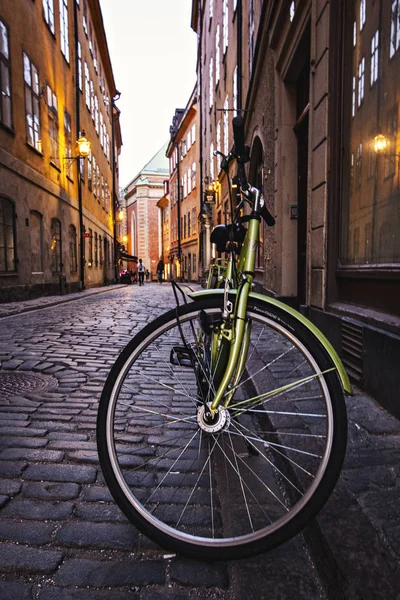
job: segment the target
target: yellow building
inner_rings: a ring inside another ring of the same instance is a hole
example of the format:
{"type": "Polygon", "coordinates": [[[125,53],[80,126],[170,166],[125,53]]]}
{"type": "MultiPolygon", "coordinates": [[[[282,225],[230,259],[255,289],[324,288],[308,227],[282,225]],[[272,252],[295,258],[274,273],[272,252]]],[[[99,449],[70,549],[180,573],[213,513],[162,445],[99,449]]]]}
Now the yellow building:
{"type": "Polygon", "coordinates": [[[172,276],[187,281],[197,281],[199,277],[199,252],[198,235],[199,224],[198,220],[200,205],[199,201],[197,167],[199,159],[197,138],[198,132],[198,117],[196,93],[196,88],[192,94],[185,109],[176,109],[170,131],[171,137],[168,145],[166,154],[169,159],[170,172],[169,187],[169,197],[170,207],[169,216],[170,250],[169,254],[170,270],[172,276]]]}
{"type": "Polygon", "coordinates": [[[98,0],[46,0],[34,2],[16,0],[0,4],[0,81],[1,91],[0,124],[0,302],[54,293],[65,293],[114,280],[114,190],[118,189],[118,155],[122,144],[119,123],[119,112],[114,103],[117,94],[98,0]],[[80,158],[77,140],[85,137],[91,144],[91,149],[85,158],[80,158]]]}

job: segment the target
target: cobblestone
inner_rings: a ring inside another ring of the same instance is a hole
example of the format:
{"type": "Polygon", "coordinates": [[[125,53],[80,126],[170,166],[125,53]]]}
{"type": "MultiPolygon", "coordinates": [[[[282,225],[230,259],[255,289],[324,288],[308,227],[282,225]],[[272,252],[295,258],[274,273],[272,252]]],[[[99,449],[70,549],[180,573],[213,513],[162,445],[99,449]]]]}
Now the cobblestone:
{"type": "MultiPolygon", "coordinates": [[[[51,372],[59,387],[27,394],[14,391],[7,401],[0,396],[0,569],[0,600],[127,600],[194,600],[211,598],[221,600],[274,600],[280,598],[354,600],[361,598],[394,598],[399,588],[400,522],[398,502],[400,469],[397,458],[400,447],[400,423],[379,407],[375,401],[359,391],[348,401],[349,423],[349,445],[345,466],[338,486],[324,509],[305,534],[267,554],[233,563],[202,563],[171,556],[135,530],[114,503],[99,467],[96,446],[96,412],[105,378],[118,353],[134,333],[173,303],[170,287],[152,285],[143,287],[123,286],[24,303],[0,306],[0,369],[18,373],[31,371],[45,378],[51,372]],[[304,542],[315,534],[321,545],[311,551],[314,558],[328,561],[337,578],[332,589],[326,594],[314,565],[323,573],[326,565],[311,561],[304,542]]],[[[131,428],[124,440],[140,445],[144,441],[139,426],[131,428]]],[[[137,470],[130,473],[129,483],[146,487],[150,480],[137,470]]],[[[158,501],[168,501],[168,489],[159,488],[158,501]]],[[[141,456],[126,455],[126,461],[146,460],[145,448],[141,456]]],[[[193,485],[191,474],[185,474],[187,485],[193,485]]],[[[201,506],[196,517],[201,522],[201,506]]],[[[148,372],[157,371],[156,363],[148,372]]],[[[157,430],[152,441],[157,444],[157,430]]]]}

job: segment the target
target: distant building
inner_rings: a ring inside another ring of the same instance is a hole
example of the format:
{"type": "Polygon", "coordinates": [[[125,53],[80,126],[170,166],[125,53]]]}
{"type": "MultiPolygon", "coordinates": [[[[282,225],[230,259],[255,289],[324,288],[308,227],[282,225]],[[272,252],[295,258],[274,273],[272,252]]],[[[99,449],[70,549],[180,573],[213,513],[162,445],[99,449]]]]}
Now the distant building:
{"type": "Polygon", "coordinates": [[[118,156],[122,143],[119,125],[119,113],[112,101],[117,94],[98,0],[29,2],[14,0],[0,3],[0,82],[1,90],[0,113],[0,301],[7,301],[47,294],[74,291],[90,286],[101,285],[114,279],[114,228],[113,195],[118,183],[118,156]],[[91,143],[91,151],[86,158],[77,159],[77,140],[84,135],[91,143]]]}
{"type": "Polygon", "coordinates": [[[152,278],[156,278],[156,268],[162,253],[160,213],[157,203],[164,194],[164,182],[168,176],[168,162],[165,155],[166,143],[157,153],[139,172],[124,189],[127,219],[127,241],[126,246],[128,254],[141,258],[145,266],[149,271],[152,278]]]}
{"type": "Polygon", "coordinates": [[[186,109],[177,109],[170,129],[171,138],[167,148],[167,156],[169,160],[169,171],[170,175],[169,184],[170,214],[170,246],[169,261],[172,275],[186,281],[195,281],[199,279],[198,223],[199,209],[199,198],[197,182],[198,148],[197,140],[198,130],[198,119],[196,93],[194,90],[188,102],[186,109]]]}

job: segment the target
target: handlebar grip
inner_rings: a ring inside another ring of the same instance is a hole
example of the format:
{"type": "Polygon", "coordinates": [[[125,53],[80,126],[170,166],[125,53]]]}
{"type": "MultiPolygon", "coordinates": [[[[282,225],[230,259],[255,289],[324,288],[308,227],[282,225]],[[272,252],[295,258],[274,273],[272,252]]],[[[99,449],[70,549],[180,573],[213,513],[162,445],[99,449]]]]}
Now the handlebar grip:
{"type": "Polygon", "coordinates": [[[237,156],[242,156],[245,150],[244,122],[244,117],[237,115],[239,116],[234,117],[232,122],[235,152],[237,156]]]}
{"type": "Polygon", "coordinates": [[[275,225],[275,219],[271,213],[269,211],[265,205],[264,205],[262,209],[261,210],[261,215],[267,225],[271,227],[275,225]]]}

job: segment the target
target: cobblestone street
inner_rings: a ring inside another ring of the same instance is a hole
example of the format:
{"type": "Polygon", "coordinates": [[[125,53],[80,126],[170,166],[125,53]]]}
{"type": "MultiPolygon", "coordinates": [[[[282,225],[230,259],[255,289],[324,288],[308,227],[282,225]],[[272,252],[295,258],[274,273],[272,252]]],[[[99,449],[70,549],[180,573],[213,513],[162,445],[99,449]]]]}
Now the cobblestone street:
{"type": "Polygon", "coordinates": [[[395,598],[400,588],[400,509],[399,422],[378,406],[375,400],[358,391],[348,401],[349,423],[349,441],[345,468],[335,491],[316,521],[300,536],[276,550],[253,559],[232,563],[203,563],[172,555],[152,543],[132,526],[114,503],[103,480],[97,456],[95,433],[98,402],[106,376],[122,347],[148,322],[175,304],[170,285],[149,284],[144,286],[118,286],[62,297],[0,306],[0,598],[18,600],[121,600],[127,598],[149,600],[167,599],[218,598],[222,600],[264,599],[395,598]]]}

